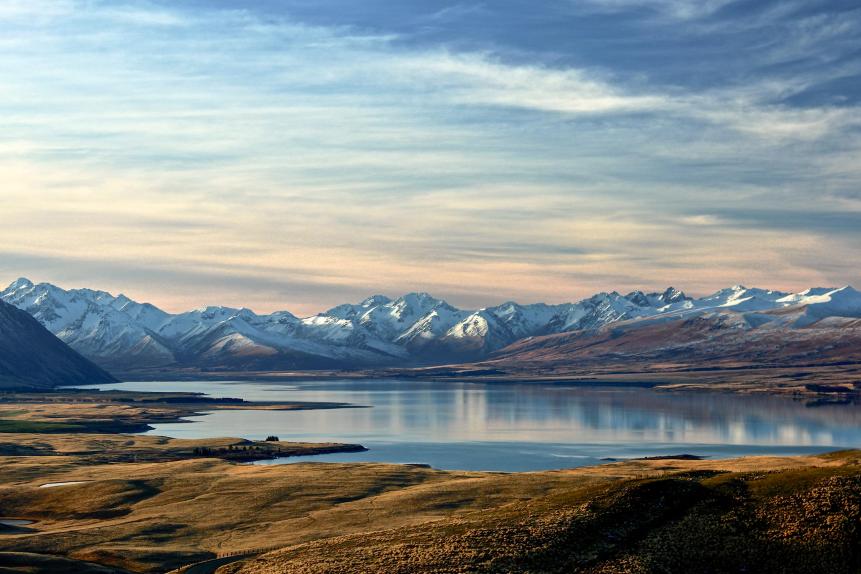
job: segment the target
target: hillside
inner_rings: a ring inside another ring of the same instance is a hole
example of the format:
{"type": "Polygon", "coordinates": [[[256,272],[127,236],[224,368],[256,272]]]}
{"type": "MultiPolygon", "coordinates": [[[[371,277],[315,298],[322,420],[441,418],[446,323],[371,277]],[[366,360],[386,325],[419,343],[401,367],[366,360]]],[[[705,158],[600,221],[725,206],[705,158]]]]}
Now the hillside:
{"type": "MultiPolygon", "coordinates": [[[[220,570],[232,574],[346,574],[357,571],[386,574],[481,573],[493,572],[615,574],[629,573],[754,572],[812,573],[857,572],[861,559],[857,524],[861,514],[861,485],[855,453],[832,455],[832,460],[855,459],[844,466],[753,471],[728,470],[734,461],[690,465],[686,470],[607,483],[600,480],[444,520],[301,543],[220,570]]],[[[625,467],[607,467],[608,475],[625,467]]],[[[826,454],[819,462],[828,465],[826,454]]]]}
{"type": "Polygon", "coordinates": [[[113,377],[73,350],[46,329],[30,315],[0,300],[0,389],[25,388],[45,389],[61,385],[72,385],[92,383],[105,383],[116,382],[113,377]]]}
{"type": "Polygon", "coordinates": [[[697,369],[748,366],[774,366],[787,367],[861,362],[861,297],[845,289],[833,291],[831,297],[816,296],[816,300],[781,308],[741,312],[723,309],[699,314],[684,314],[637,321],[621,322],[598,329],[525,339],[497,352],[484,364],[504,369],[573,371],[579,369],[609,370],[635,366],[639,369],[681,367],[697,369]]]}

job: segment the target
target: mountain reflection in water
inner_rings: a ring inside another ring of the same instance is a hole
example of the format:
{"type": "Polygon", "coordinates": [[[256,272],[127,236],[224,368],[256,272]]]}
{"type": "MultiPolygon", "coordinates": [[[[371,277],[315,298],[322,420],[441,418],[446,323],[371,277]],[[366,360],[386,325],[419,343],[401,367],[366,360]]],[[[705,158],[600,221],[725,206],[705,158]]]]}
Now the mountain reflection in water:
{"type": "Polygon", "coordinates": [[[346,453],[273,461],[277,463],[309,461],[363,461],[428,463],[437,468],[514,471],[559,468],[595,464],[603,459],[686,453],[715,457],[755,454],[805,454],[861,445],[861,407],[829,405],[812,408],[784,397],[749,396],[715,393],[673,393],[645,389],[526,384],[490,385],[448,382],[443,383],[385,380],[378,381],[348,380],[277,383],[250,381],[139,382],[98,387],[148,391],[195,391],[221,397],[240,397],[248,400],[345,402],[372,408],[296,411],[221,411],[190,419],[194,424],[159,424],[150,434],[187,438],[226,436],[260,439],[274,433],[283,440],[360,443],[371,449],[364,453],[346,453]]]}

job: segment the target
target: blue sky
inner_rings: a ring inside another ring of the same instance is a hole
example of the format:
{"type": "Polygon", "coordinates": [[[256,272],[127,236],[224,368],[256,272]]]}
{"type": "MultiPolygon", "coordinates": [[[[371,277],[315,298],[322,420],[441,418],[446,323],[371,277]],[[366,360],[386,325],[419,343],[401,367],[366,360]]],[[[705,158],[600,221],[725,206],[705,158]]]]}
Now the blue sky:
{"type": "Polygon", "coordinates": [[[671,283],[699,294],[738,282],[784,289],[861,282],[856,259],[861,243],[861,43],[861,8],[851,2],[623,0],[455,2],[366,0],[107,2],[76,0],[0,0],[0,170],[5,188],[0,206],[0,275],[111,289],[176,310],[211,302],[309,313],[375,292],[426,290],[462,305],[573,300],[600,290],[656,289],[671,283]]]}

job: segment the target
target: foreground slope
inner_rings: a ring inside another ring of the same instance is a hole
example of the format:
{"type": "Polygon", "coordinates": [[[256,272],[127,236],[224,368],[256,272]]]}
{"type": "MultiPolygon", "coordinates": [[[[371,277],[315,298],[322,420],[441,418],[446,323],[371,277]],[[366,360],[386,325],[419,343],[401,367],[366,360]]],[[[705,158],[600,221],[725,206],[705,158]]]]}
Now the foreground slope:
{"type": "Polygon", "coordinates": [[[46,389],[61,385],[92,384],[117,382],[112,376],[86,359],[70,348],[46,329],[36,320],[28,314],[0,300],[0,389],[10,389],[31,388],[46,389]]]}
{"type": "MultiPolygon", "coordinates": [[[[545,573],[678,573],[707,572],[856,573],[861,565],[861,481],[857,452],[831,456],[849,464],[828,468],[828,456],[808,467],[777,470],[764,461],[759,469],[746,460],[685,465],[665,464],[666,472],[644,466],[640,478],[575,482],[547,494],[442,521],[320,540],[269,553],[255,560],[222,568],[222,574],[345,574],[356,571],[393,574],[538,572],[545,573]]],[[[607,476],[632,470],[619,465],[605,468],[607,476]]]]}

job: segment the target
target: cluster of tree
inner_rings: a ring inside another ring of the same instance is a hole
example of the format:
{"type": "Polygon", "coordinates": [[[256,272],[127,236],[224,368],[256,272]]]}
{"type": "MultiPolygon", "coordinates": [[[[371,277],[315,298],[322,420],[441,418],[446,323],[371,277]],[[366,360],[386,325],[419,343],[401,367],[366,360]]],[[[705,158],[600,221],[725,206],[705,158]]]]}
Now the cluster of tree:
{"type": "Polygon", "coordinates": [[[256,445],[246,446],[231,445],[226,448],[215,449],[208,447],[195,447],[192,453],[196,456],[215,456],[227,453],[237,453],[258,452],[262,450],[268,450],[256,445]]]}

